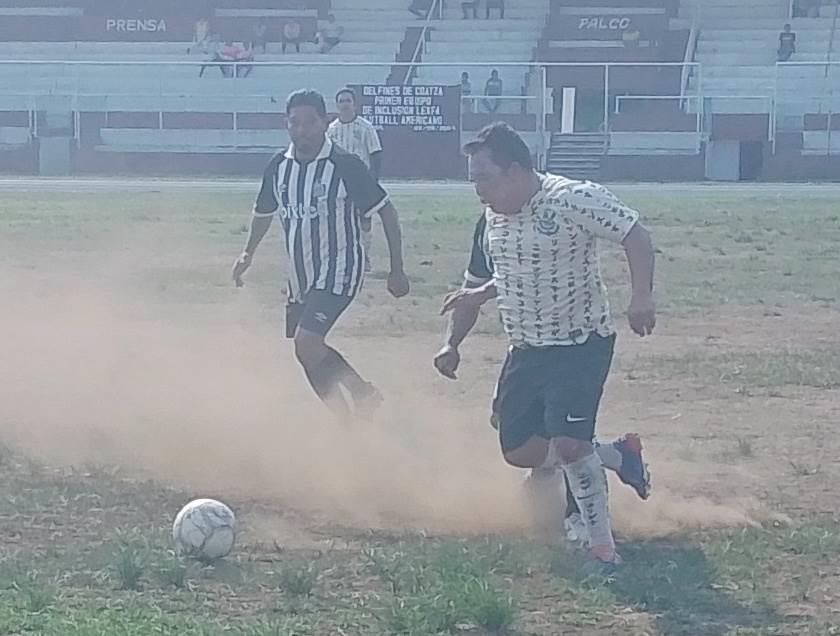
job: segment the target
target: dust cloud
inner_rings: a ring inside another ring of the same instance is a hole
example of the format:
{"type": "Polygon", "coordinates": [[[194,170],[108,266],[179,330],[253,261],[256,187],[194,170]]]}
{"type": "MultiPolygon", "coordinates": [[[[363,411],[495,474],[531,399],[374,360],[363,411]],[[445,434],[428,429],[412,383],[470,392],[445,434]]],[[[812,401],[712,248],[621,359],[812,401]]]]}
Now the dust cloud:
{"type": "MultiPolygon", "coordinates": [[[[0,319],[0,401],[3,405],[0,441],[48,463],[119,466],[125,474],[153,478],[195,495],[255,500],[279,509],[324,513],[336,521],[365,527],[418,528],[467,533],[521,531],[528,525],[520,493],[522,473],[506,467],[500,459],[495,437],[486,427],[486,405],[492,386],[469,398],[466,405],[438,395],[428,358],[432,348],[403,340],[348,342],[355,362],[365,347],[379,348],[378,356],[361,365],[368,376],[382,385],[388,400],[374,420],[346,430],[335,424],[307,388],[274,316],[271,320],[247,292],[215,305],[167,303],[154,293],[138,291],[131,283],[131,271],[140,261],[131,250],[103,260],[102,255],[65,276],[7,269],[0,272],[0,290],[7,306],[0,319]]],[[[702,499],[688,499],[660,487],[651,502],[640,504],[627,489],[612,485],[618,530],[631,536],[661,535],[687,528],[753,524],[747,508],[727,508],[702,499]]],[[[659,484],[667,483],[668,475],[658,474],[659,484]]]]}

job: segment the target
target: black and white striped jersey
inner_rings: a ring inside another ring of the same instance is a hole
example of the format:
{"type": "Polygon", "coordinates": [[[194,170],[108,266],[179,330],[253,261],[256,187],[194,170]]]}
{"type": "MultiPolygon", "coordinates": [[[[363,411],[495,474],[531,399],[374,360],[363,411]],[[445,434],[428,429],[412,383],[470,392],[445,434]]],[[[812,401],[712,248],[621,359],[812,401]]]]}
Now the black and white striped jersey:
{"type": "Polygon", "coordinates": [[[278,216],[283,225],[289,262],[289,294],[291,302],[301,302],[308,291],[315,289],[343,296],[354,296],[360,289],[364,275],[364,250],[360,238],[360,218],[378,212],[388,201],[388,196],[358,157],[346,152],[327,139],[317,157],[310,162],[302,164],[295,158],[292,146],[274,156],[267,166],[254,209],[255,216],[278,216]]]}

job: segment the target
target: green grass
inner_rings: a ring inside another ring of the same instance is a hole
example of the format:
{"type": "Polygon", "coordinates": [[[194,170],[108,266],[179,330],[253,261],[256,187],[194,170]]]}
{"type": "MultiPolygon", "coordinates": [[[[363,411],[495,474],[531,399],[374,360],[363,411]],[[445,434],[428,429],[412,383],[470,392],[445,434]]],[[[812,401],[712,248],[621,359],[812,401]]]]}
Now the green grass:
{"type": "MultiPolygon", "coordinates": [[[[589,576],[581,553],[525,536],[453,536],[428,533],[351,532],[331,521],[296,520],[283,501],[237,501],[244,537],[232,557],[209,566],[174,556],[169,534],[172,515],[191,495],[95,463],[76,470],[54,468],[12,450],[16,422],[0,425],[0,634],[59,636],[235,635],[239,636],[501,634],[522,636],[563,634],[693,636],[837,634],[836,587],[840,582],[840,534],[836,520],[804,509],[814,498],[779,493],[772,506],[798,505],[795,525],[674,534],[667,540],[622,543],[627,565],[610,581],[589,576]],[[336,537],[330,549],[265,546],[247,525],[256,505],[288,513],[309,542],[336,537]]],[[[120,310],[133,318],[195,320],[233,308],[242,295],[228,284],[228,268],[244,242],[251,197],[231,194],[169,193],[110,195],[22,193],[0,195],[0,266],[44,292],[72,283],[116,293],[120,310]]],[[[662,324],[722,324],[730,316],[806,317],[836,310],[840,291],[840,219],[835,198],[819,195],[642,195],[632,191],[625,198],[642,211],[659,247],[657,289],[662,324]]],[[[394,197],[404,221],[407,262],[414,294],[403,303],[386,302],[380,272],[370,279],[358,306],[341,325],[343,335],[438,337],[442,323],[436,311],[442,293],[460,282],[478,209],[472,194],[394,197]]],[[[664,379],[713,399],[715,387],[768,391],[791,387],[833,389],[840,386],[839,351],[810,342],[807,328],[781,348],[771,341],[754,348],[685,346],[675,353],[641,356],[625,370],[648,383],[664,379]]],[[[255,305],[276,321],[283,299],[283,263],[275,227],[246,280],[255,305]]],[[[820,479],[803,479],[830,469],[823,454],[788,457],[803,494],[810,495],[820,479]]],[[[763,448],[753,431],[733,431],[726,460],[761,463],[763,448]]],[[[617,314],[627,300],[626,271],[620,249],[603,258],[617,314]]],[[[668,451],[691,462],[702,454],[680,431],[668,451]]],[[[486,365],[487,395],[494,356],[477,354],[474,366],[486,365]]],[[[477,330],[498,335],[498,320],[483,320],[477,330]]],[[[384,244],[378,238],[374,260],[384,263],[384,244]]],[[[92,441],[107,456],[107,438],[92,441]]]]}
{"type": "Polygon", "coordinates": [[[788,386],[833,389],[840,386],[840,352],[831,348],[794,350],[718,353],[691,352],[677,356],[658,356],[642,363],[641,370],[650,375],[659,377],[688,376],[702,385],[728,385],[747,389],[754,388],[768,389],[788,386]]]}

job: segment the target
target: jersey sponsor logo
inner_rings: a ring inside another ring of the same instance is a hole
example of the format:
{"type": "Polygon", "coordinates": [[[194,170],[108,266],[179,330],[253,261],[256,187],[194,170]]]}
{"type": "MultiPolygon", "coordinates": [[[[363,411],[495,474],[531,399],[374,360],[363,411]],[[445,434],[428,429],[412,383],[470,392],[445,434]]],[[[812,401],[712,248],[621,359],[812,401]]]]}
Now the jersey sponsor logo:
{"type": "Polygon", "coordinates": [[[545,211],[545,212],[537,214],[537,221],[536,228],[538,232],[547,236],[552,236],[558,233],[560,226],[559,222],[557,220],[557,216],[556,212],[550,211],[545,211]]]}
{"type": "Polygon", "coordinates": [[[302,204],[299,204],[295,206],[281,206],[278,211],[280,218],[291,220],[301,220],[307,218],[313,218],[318,216],[319,212],[318,206],[310,206],[302,204]]]}

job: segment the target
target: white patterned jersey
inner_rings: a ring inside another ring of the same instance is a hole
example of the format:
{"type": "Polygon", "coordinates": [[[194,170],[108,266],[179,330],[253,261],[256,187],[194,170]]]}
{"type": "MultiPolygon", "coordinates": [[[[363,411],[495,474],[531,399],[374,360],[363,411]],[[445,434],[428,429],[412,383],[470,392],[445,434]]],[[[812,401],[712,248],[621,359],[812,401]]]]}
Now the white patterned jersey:
{"type": "Polygon", "coordinates": [[[471,257],[466,276],[470,283],[482,283],[494,278],[497,289],[497,304],[505,331],[514,346],[545,346],[583,343],[592,332],[608,337],[614,332],[606,287],[601,275],[598,243],[601,239],[620,244],[638,221],[638,213],[624,204],[603,186],[587,181],[576,181],[548,174],[541,176],[541,189],[519,213],[511,215],[498,214],[487,208],[476,226],[471,257]]]}

